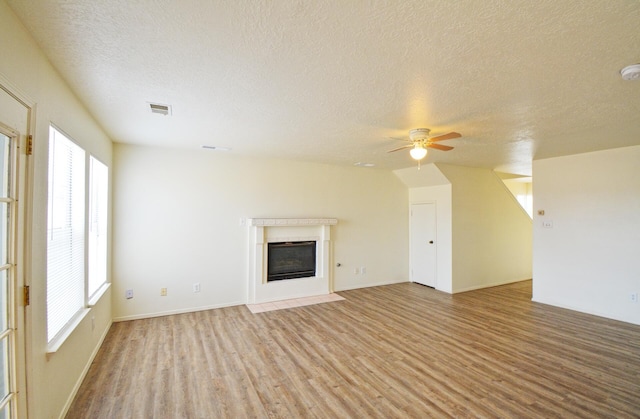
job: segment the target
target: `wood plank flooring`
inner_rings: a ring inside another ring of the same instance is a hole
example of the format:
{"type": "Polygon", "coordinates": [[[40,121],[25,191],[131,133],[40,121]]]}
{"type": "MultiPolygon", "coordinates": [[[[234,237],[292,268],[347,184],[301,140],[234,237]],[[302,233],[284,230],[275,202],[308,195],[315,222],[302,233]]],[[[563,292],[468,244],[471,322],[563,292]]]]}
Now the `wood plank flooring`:
{"type": "Polygon", "coordinates": [[[640,417],[640,326],[610,320],[530,302],[532,282],[528,281],[451,296],[417,284],[407,283],[341,292],[344,301],[253,314],[243,306],[113,324],[66,418],[410,418],[441,417],[560,418],[640,417]]]}

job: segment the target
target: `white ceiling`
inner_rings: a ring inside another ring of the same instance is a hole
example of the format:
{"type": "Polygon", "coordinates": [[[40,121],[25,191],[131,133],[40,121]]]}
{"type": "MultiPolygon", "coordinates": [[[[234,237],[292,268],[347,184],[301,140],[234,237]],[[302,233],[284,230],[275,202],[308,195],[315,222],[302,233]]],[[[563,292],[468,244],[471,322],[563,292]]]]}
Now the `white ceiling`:
{"type": "Polygon", "coordinates": [[[378,168],[396,169],[414,165],[407,152],[385,153],[403,144],[387,137],[405,137],[411,128],[430,127],[434,134],[458,131],[464,137],[443,143],[456,148],[448,153],[432,149],[425,163],[437,162],[490,168],[506,172],[530,174],[531,160],[640,144],[640,81],[623,81],[618,72],[628,64],[640,63],[640,2],[636,0],[459,0],[313,0],[145,0],[7,0],[64,78],[115,142],[188,148],[210,145],[232,148],[226,153],[270,156],[336,164],[375,163],[378,168]],[[150,114],[148,102],[172,105],[172,117],[150,114]]]}

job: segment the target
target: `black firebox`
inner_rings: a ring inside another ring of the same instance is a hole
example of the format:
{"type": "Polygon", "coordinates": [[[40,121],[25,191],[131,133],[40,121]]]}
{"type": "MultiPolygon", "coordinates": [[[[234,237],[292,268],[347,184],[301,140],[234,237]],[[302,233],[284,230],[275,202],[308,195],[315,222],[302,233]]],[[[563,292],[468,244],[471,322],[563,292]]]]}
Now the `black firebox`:
{"type": "Polygon", "coordinates": [[[300,241],[298,242],[280,242],[268,243],[267,281],[273,281],[289,279],[313,277],[316,275],[316,241],[300,241]]]}

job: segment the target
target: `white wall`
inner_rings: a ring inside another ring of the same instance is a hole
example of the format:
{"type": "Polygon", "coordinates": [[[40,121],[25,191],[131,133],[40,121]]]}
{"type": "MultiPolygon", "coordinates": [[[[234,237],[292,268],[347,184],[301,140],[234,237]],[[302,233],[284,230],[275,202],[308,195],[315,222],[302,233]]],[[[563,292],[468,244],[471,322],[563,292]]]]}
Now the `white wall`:
{"type": "Polygon", "coordinates": [[[452,184],[452,214],[453,292],[460,292],[530,279],[532,270],[532,227],[531,220],[494,172],[487,169],[438,164],[437,166],[452,184]]]}
{"type": "Polygon", "coordinates": [[[27,250],[29,261],[27,282],[31,287],[31,304],[27,309],[27,331],[29,343],[27,360],[30,373],[28,390],[30,418],[54,418],[63,414],[81,379],[111,322],[111,311],[110,292],[106,293],[75,331],[55,354],[46,357],[46,223],[47,201],[47,165],[49,124],[54,123],[68,134],[85,149],[107,164],[111,164],[111,143],[109,139],[53,68],[30,36],[4,1],[0,0],[0,25],[2,32],[0,39],[0,74],[35,105],[35,125],[32,129],[35,144],[30,169],[33,182],[32,219],[27,221],[31,229],[30,244],[27,250]],[[95,329],[91,327],[91,317],[95,317],[95,329]]]}
{"type": "Polygon", "coordinates": [[[121,145],[114,147],[114,273],[113,302],[114,318],[119,320],[246,303],[248,228],[240,225],[240,218],[265,217],[331,217],[340,220],[332,229],[334,282],[337,291],[368,286],[408,281],[408,190],[391,172],[367,168],[343,167],[287,161],[241,158],[232,154],[198,150],[179,150],[121,145]],[[366,274],[354,275],[353,268],[365,266],[366,274]],[[134,289],[134,299],[125,299],[125,289],[134,289]],[[201,293],[192,293],[193,282],[201,284],[201,293]],[[159,290],[165,286],[169,295],[161,298],[159,290]]]}
{"type": "Polygon", "coordinates": [[[640,303],[631,301],[631,293],[640,293],[640,146],[636,146],[583,154],[533,161],[535,203],[534,226],[533,300],[540,302],[634,323],[640,325],[640,303]],[[553,223],[553,228],[543,228],[544,221],[553,223]],[[544,210],[544,216],[537,215],[537,210],[544,210]]]}
{"type": "Polygon", "coordinates": [[[422,165],[420,169],[413,167],[395,170],[394,173],[403,183],[409,187],[409,204],[434,203],[436,206],[436,289],[449,293],[453,293],[452,258],[452,204],[451,185],[449,181],[435,164],[422,165]]]}
{"type": "Polygon", "coordinates": [[[410,188],[416,188],[446,185],[450,184],[450,182],[438,168],[435,164],[428,164],[426,165],[422,165],[420,169],[416,167],[411,167],[395,170],[394,173],[406,185],[410,188]]]}

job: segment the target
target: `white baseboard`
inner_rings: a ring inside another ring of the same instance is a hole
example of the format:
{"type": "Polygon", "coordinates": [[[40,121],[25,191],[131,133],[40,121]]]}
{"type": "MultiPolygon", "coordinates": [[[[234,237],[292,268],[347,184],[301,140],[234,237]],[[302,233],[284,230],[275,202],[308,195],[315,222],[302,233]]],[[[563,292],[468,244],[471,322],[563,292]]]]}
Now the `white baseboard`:
{"type": "Polygon", "coordinates": [[[405,280],[400,280],[396,281],[385,281],[372,283],[368,283],[347,288],[339,289],[335,288],[334,292],[348,291],[351,290],[381,286],[402,283],[409,282],[411,281],[405,280]]]}
{"type": "Polygon", "coordinates": [[[241,305],[245,305],[246,304],[245,300],[240,302],[233,302],[200,307],[171,310],[160,312],[139,314],[135,315],[117,317],[113,319],[113,322],[118,322],[151,318],[179,314],[209,310],[213,309],[229,307],[241,305]]]}
{"type": "Polygon", "coordinates": [[[540,300],[532,297],[532,302],[543,304],[560,308],[574,311],[608,319],[639,325],[640,325],[640,322],[636,321],[632,319],[613,316],[609,314],[593,310],[586,308],[564,303],[554,300],[540,300]]]}
{"type": "Polygon", "coordinates": [[[64,419],[74,400],[89,370],[109,331],[113,321],[110,321],[98,341],[79,377],[74,386],[70,395],[66,401],[59,419],[64,419]]]}
{"type": "Polygon", "coordinates": [[[458,289],[454,289],[452,293],[454,294],[466,292],[481,289],[488,288],[520,282],[531,280],[531,278],[524,279],[520,279],[498,282],[474,286],[458,289]]]}

